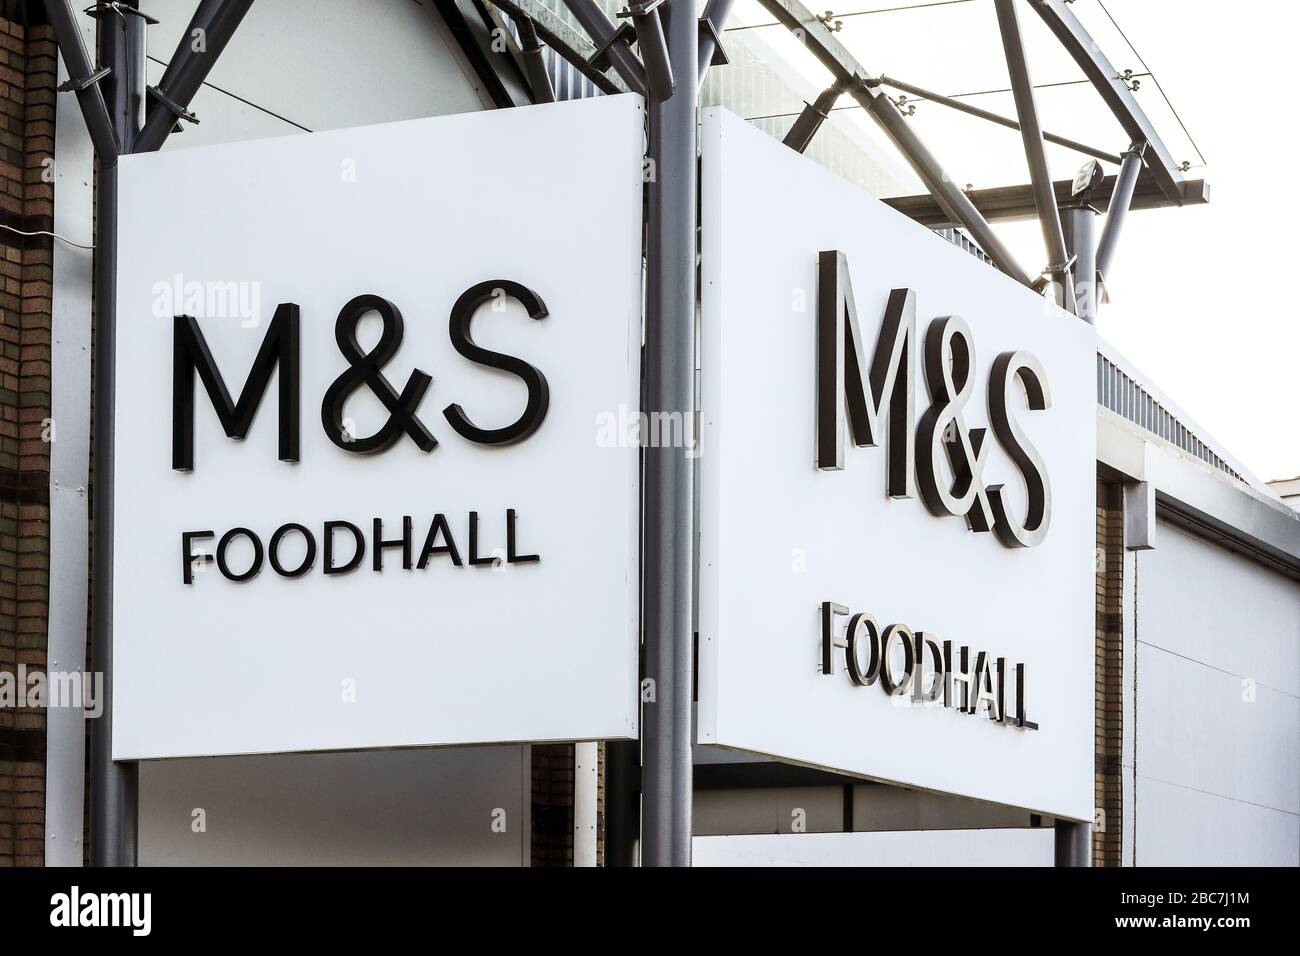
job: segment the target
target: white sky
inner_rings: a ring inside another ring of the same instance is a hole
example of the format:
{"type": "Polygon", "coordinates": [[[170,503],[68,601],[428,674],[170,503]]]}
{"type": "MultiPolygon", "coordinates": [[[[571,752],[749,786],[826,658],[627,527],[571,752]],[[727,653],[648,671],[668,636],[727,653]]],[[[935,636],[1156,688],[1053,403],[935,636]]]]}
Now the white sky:
{"type": "MultiPolygon", "coordinates": [[[[1134,213],[1129,217],[1109,283],[1112,302],[1101,309],[1099,331],[1248,469],[1264,480],[1300,476],[1300,314],[1279,287],[1293,270],[1300,271],[1300,228],[1290,222],[1296,164],[1300,159],[1295,108],[1285,102],[1293,87],[1300,5],[1262,0],[1101,0],[1156,77],[1209,162],[1205,168],[1150,78],[1142,78],[1136,95],[1176,160],[1195,164],[1188,178],[1207,178],[1213,189],[1209,206],[1134,213]]],[[[848,12],[899,6],[920,0],[841,0],[809,5],[843,16],[838,36],[872,74],[884,73],[945,94],[1003,88],[1008,84],[992,0],[975,0],[926,9],[843,18],[848,12]]],[[[911,122],[955,179],[981,187],[1028,181],[1019,134],[922,102],[911,122]]],[[[1045,128],[1118,154],[1129,142],[1090,86],[1076,85],[1040,90],[1039,105],[1045,128]]],[[[1076,79],[1083,75],[1023,1],[1018,6],[1035,85],[1076,79]]],[[[1095,0],[1078,0],[1071,6],[1118,70],[1146,71],[1095,0]]],[[[1036,221],[998,227],[1029,272],[1037,273],[1046,261],[1036,221]]],[[[760,35],[799,66],[820,89],[828,75],[777,28],[764,28],[760,35]]],[[[1050,158],[1054,178],[1069,178],[1087,157],[1052,146],[1050,158]]],[[[1009,93],[970,98],[984,109],[1015,115],[1009,93]]],[[[750,0],[741,0],[734,23],[765,23],[772,19],[750,0]]],[[[883,144],[869,120],[853,115],[883,144]]]]}

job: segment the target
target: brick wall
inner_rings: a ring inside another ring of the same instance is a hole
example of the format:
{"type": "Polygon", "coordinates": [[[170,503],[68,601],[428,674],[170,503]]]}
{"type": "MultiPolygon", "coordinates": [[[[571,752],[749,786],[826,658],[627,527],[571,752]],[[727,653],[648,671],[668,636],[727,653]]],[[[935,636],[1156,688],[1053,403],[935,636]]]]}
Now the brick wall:
{"type": "Polygon", "coordinates": [[[1094,820],[1093,839],[1093,866],[1121,866],[1123,808],[1121,766],[1123,731],[1123,543],[1122,502],[1119,486],[1098,481],[1097,488],[1096,636],[1095,719],[1095,806],[1099,812],[1094,820]]]}
{"type": "MultiPolygon", "coordinates": [[[[49,445],[45,429],[50,413],[52,239],[18,234],[52,230],[56,48],[48,25],[23,25],[21,12],[11,8],[17,19],[0,17],[0,227],[0,340],[0,671],[15,676],[20,664],[30,671],[45,671],[48,606],[49,500],[49,445]]],[[[0,865],[40,865],[44,860],[45,715],[42,710],[0,706],[0,865]]]]}

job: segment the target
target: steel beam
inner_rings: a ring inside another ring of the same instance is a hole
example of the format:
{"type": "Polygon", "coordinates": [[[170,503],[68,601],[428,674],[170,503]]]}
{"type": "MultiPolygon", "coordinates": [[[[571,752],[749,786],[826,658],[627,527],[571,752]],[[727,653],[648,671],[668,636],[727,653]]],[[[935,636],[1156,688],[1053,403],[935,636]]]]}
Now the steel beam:
{"type": "Polygon", "coordinates": [[[1057,303],[1072,312],[1076,311],[1069,261],[1058,208],[1049,171],[1033,87],[1014,0],[994,0],[995,8],[1010,79],[1040,225],[1049,260],[1046,271],[1056,283],[1058,295],[1057,303]]]}
{"type": "Polygon", "coordinates": [[[180,118],[185,115],[192,100],[252,4],[252,0],[201,0],[182,38],[157,87],[149,89],[150,99],[144,126],[136,140],[134,151],[143,152],[159,149],[180,118]]]}
{"type": "Polygon", "coordinates": [[[785,145],[801,153],[805,151],[843,91],[836,83],[821,93],[812,104],[807,104],[783,140],[785,145]]]}
{"type": "MultiPolygon", "coordinates": [[[[1017,185],[971,190],[967,194],[976,207],[989,222],[1021,221],[1036,217],[1037,213],[1031,186],[1017,185]]],[[[1134,211],[1165,208],[1172,206],[1203,204],[1209,202],[1209,185],[1201,180],[1188,181],[1182,202],[1171,202],[1159,188],[1150,173],[1139,175],[1130,208],[1134,211]]],[[[882,201],[913,219],[931,227],[961,226],[929,193],[911,196],[888,198],[882,201]]],[[[1108,175],[1092,195],[1094,201],[1104,204],[1113,193],[1118,177],[1108,175]]],[[[1069,203],[1072,193],[1072,180],[1058,180],[1052,185],[1059,204],[1069,203]]]]}
{"type": "Polygon", "coordinates": [[[146,24],[156,22],[133,7],[105,5],[92,6],[88,12],[96,19],[100,62],[117,64],[106,73],[101,83],[120,155],[134,152],[135,139],[143,123],[145,106],[144,95],[146,71],[145,34],[146,24]]]}
{"type": "Polygon", "coordinates": [[[504,21],[498,22],[499,11],[490,9],[479,0],[433,0],[433,5],[427,8],[430,16],[440,16],[479,79],[494,108],[506,108],[527,105],[532,102],[532,92],[525,75],[522,57],[518,58],[517,46],[504,21]]]}
{"type": "Polygon", "coordinates": [[[783,26],[800,38],[815,57],[837,80],[848,79],[867,79],[868,75],[859,63],[834,36],[822,21],[797,0],[759,0],[760,4],[783,26]]]}
{"type": "MultiPolygon", "coordinates": [[[[1020,124],[1014,119],[977,107],[958,99],[934,92],[887,75],[881,74],[874,82],[902,91],[957,111],[991,122],[1009,129],[1020,131],[1020,124]]],[[[1085,155],[1118,165],[1122,162],[1122,156],[1043,130],[1041,135],[1045,141],[1070,149],[1085,155]]]]}
{"type": "Polygon", "coordinates": [[[1099,92],[1132,142],[1148,142],[1150,150],[1148,161],[1157,183],[1168,199],[1176,203],[1183,198],[1185,187],[1183,174],[1117,70],[1063,0],[1030,0],[1031,4],[1099,92]]]}
{"type": "Polygon", "coordinates": [[[899,150],[945,213],[969,232],[972,238],[989,256],[999,269],[1026,285],[1032,285],[1032,279],[1022,270],[972,202],[952,180],[907,122],[893,102],[878,86],[874,89],[868,85],[868,74],[821,21],[796,0],[758,0],[786,28],[798,32],[806,46],[844,88],[873,118],[899,150]]]}
{"type": "Polygon", "coordinates": [[[647,88],[644,69],[639,59],[631,50],[628,41],[614,38],[617,28],[594,0],[564,0],[565,4],[590,38],[597,49],[604,50],[610,64],[631,90],[644,94],[647,88]]]}
{"type": "Polygon", "coordinates": [[[99,162],[104,167],[114,165],[121,147],[116,138],[103,93],[98,85],[99,78],[92,66],[69,0],[45,0],[45,7],[70,79],[65,88],[74,90],[99,162]]]}
{"type": "Polygon", "coordinates": [[[689,445],[694,437],[697,179],[698,22],[694,0],[666,0],[665,31],[676,87],[668,98],[648,103],[650,153],[653,172],[647,191],[645,366],[645,410],[649,421],[676,423],[676,440],[650,440],[644,449],[643,617],[647,698],[642,713],[643,805],[641,860],[646,866],[687,866],[691,863],[693,643],[693,464],[689,445]]]}
{"type": "Polygon", "coordinates": [[[725,29],[735,0],[708,0],[701,18],[707,21],[713,29],[700,29],[698,51],[698,64],[699,84],[703,85],[704,80],[717,52],[721,34],[725,29]]]}
{"type": "Polygon", "coordinates": [[[535,27],[532,20],[526,17],[514,19],[520,36],[520,49],[526,75],[533,94],[533,100],[538,103],[555,101],[555,94],[545,63],[544,53],[535,27]]]}
{"type": "Polygon", "coordinates": [[[1097,248],[1096,265],[1099,283],[1103,288],[1113,261],[1119,237],[1128,212],[1131,208],[1135,189],[1144,161],[1145,143],[1137,143],[1126,153],[1109,202],[1105,222],[1097,248]]]}
{"type": "Polygon", "coordinates": [[[517,22],[526,19],[530,20],[541,40],[592,82],[603,92],[609,94],[629,92],[630,88],[617,73],[610,75],[594,67],[588,62],[596,51],[595,45],[584,35],[571,27],[537,0],[487,0],[490,4],[505,12],[517,22]]]}
{"type": "Polygon", "coordinates": [[[660,16],[660,8],[665,0],[633,0],[618,16],[632,23],[637,40],[637,46],[645,72],[650,99],[658,101],[666,99],[671,95],[675,85],[675,79],[664,34],[663,23],[660,16]]]}
{"type": "Polygon", "coordinates": [[[1033,284],[1032,278],[1025,273],[968,196],[959,188],[920,139],[890,98],[882,92],[872,90],[863,83],[848,91],[873,117],[909,163],[939,205],[958,224],[965,228],[998,268],[1027,287],[1033,284]]]}

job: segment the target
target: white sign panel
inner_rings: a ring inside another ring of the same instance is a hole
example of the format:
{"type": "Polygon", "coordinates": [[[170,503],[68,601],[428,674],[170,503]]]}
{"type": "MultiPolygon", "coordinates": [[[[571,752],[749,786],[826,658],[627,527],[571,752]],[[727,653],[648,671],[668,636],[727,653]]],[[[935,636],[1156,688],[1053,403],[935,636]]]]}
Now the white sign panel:
{"type": "Polygon", "coordinates": [[[118,281],[114,756],[119,759],[494,742],[636,737],[637,449],[598,440],[601,418],[638,405],[643,114],[639,98],[623,96],[122,158],[118,281]]]}
{"type": "Polygon", "coordinates": [[[1092,817],[1095,494],[1095,351],[1093,330],[979,260],[728,113],[710,109],[703,123],[703,278],[699,741],[865,777],[1083,819],[1092,817]]]}

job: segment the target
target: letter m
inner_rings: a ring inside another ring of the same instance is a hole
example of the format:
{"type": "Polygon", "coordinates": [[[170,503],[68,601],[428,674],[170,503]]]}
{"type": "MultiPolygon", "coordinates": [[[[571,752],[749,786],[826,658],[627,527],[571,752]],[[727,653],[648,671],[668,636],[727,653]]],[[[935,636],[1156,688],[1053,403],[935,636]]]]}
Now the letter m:
{"type": "Polygon", "coordinates": [[[193,471],[195,371],[203,384],[227,436],[233,439],[245,439],[278,362],[279,420],[278,456],[281,461],[299,461],[299,307],[295,304],[285,303],[278,305],[237,402],[233,402],[196,320],[192,316],[178,315],[174,319],[173,378],[173,435],[172,468],[183,471],[193,471]]]}
{"type": "Polygon", "coordinates": [[[883,420],[888,419],[886,491],[891,498],[914,496],[915,413],[914,394],[915,293],[907,288],[891,290],[871,364],[868,370],[845,254],[832,250],[819,253],[817,318],[816,449],[818,469],[839,470],[844,467],[843,437],[846,414],[854,443],[861,448],[880,444],[883,420]]]}

